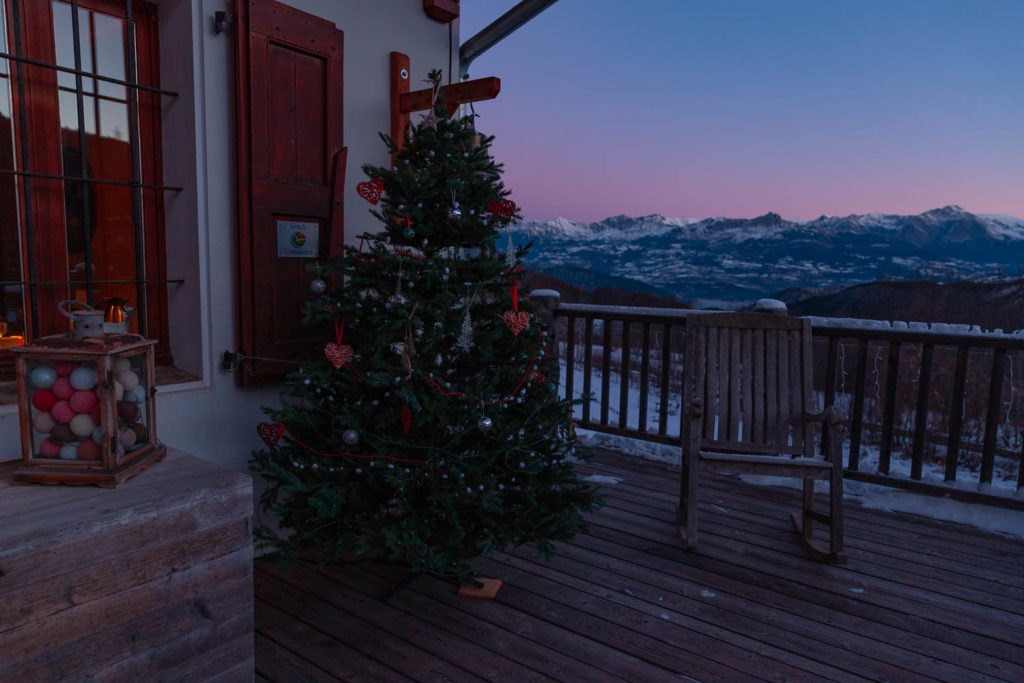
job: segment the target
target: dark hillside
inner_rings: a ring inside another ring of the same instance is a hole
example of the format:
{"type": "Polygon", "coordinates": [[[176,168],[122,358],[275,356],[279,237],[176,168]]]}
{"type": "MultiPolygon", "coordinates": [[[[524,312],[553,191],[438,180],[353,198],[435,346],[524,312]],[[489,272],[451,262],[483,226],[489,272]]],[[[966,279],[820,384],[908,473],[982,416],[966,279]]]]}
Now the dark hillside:
{"type": "Polygon", "coordinates": [[[789,304],[790,314],[887,320],[954,323],[977,325],[986,330],[1002,329],[1007,332],[1024,328],[1024,277],[991,282],[964,282],[938,283],[925,281],[907,282],[876,282],[850,287],[832,294],[811,297],[789,304]]]}

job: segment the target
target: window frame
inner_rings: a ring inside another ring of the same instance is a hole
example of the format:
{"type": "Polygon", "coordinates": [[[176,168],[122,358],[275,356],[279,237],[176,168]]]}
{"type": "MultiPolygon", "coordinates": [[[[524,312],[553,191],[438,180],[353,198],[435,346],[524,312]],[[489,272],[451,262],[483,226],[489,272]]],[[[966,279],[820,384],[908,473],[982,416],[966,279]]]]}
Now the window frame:
{"type": "MultiPolygon", "coordinates": [[[[44,176],[80,177],[81,173],[62,168],[63,131],[60,122],[58,72],[69,72],[65,66],[57,68],[52,0],[5,0],[8,53],[22,59],[7,59],[11,98],[15,192],[18,199],[18,219],[21,241],[21,276],[23,305],[26,341],[65,330],[68,322],[56,311],[57,302],[69,298],[72,284],[68,264],[65,183],[82,182],[44,176]]],[[[125,76],[119,84],[125,88],[129,118],[128,138],[132,169],[130,179],[90,177],[87,182],[96,185],[112,184],[129,186],[136,259],[135,278],[124,278],[136,284],[140,334],[157,340],[157,363],[171,364],[168,317],[164,191],[181,189],[163,186],[161,111],[163,95],[177,95],[160,89],[159,34],[156,4],[139,0],[60,0],[69,6],[113,16],[125,23],[129,16],[135,32],[124,30],[125,76]]],[[[13,354],[0,350],[0,379],[13,378],[13,354]]],[[[82,281],[92,296],[91,285],[105,282],[92,278],[82,281]]],[[[94,77],[82,67],[81,82],[94,77]]]]}

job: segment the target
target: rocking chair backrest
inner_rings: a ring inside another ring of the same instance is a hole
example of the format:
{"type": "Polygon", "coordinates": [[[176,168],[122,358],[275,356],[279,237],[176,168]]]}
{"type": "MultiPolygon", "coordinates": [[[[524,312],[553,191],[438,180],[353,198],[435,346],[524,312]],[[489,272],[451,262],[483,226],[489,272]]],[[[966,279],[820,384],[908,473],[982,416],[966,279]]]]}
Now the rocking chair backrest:
{"type": "Polygon", "coordinates": [[[804,418],[812,409],[811,325],[808,319],[755,313],[708,313],[687,315],[685,338],[683,408],[686,412],[695,401],[703,402],[702,450],[813,456],[813,425],[804,418]]]}

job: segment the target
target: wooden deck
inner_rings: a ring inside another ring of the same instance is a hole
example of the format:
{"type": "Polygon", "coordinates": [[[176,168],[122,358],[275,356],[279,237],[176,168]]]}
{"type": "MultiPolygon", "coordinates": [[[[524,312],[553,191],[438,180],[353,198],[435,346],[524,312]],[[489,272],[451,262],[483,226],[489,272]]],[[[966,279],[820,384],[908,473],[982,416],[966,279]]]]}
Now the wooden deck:
{"type": "Polygon", "coordinates": [[[679,471],[662,465],[603,451],[582,473],[617,477],[621,482],[603,487],[606,506],[589,518],[589,532],[560,548],[550,563],[527,547],[481,563],[479,569],[506,582],[495,601],[458,598],[452,585],[421,575],[385,602],[379,599],[404,576],[399,568],[361,564],[317,570],[310,564],[283,575],[264,562],[256,565],[257,680],[539,680],[726,681],[763,680],[1024,681],[1024,543],[957,525],[846,505],[848,565],[824,566],[804,558],[787,516],[799,507],[796,490],[752,486],[730,478],[709,479],[701,500],[701,546],[698,552],[683,552],[677,540],[673,511],[679,471]]]}

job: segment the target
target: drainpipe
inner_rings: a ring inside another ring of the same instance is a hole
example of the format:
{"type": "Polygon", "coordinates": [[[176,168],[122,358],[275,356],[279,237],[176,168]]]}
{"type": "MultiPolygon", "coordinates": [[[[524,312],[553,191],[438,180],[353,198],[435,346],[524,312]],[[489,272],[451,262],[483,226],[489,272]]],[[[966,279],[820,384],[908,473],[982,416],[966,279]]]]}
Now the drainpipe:
{"type": "Polygon", "coordinates": [[[481,31],[464,42],[460,47],[459,53],[460,69],[460,79],[465,81],[468,77],[468,68],[471,62],[543,11],[554,4],[558,0],[523,0],[516,5],[481,31]]]}

